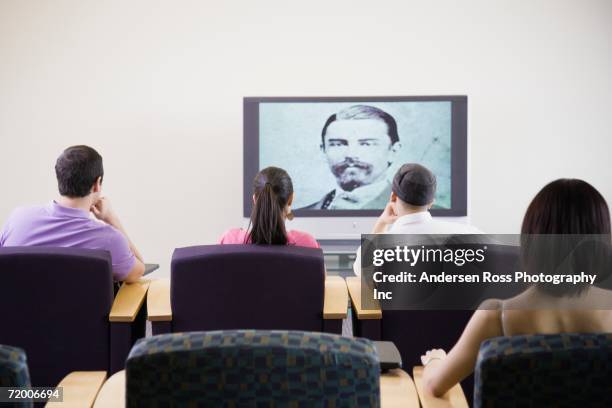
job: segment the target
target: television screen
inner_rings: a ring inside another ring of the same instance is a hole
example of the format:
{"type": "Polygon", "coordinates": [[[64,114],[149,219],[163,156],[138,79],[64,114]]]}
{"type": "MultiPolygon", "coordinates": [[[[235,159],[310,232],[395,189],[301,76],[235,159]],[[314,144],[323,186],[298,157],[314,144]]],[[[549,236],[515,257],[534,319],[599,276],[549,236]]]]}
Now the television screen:
{"type": "Polygon", "coordinates": [[[392,180],[397,169],[404,163],[418,163],[428,167],[437,177],[437,188],[432,215],[466,216],[467,179],[467,96],[423,96],[417,97],[333,97],[318,98],[260,97],[244,98],[244,215],[249,217],[252,206],[252,181],[257,171],[269,166],[282,167],[292,178],[295,194],[292,209],[297,216],[378,216],[389,200],[392,180]]]}

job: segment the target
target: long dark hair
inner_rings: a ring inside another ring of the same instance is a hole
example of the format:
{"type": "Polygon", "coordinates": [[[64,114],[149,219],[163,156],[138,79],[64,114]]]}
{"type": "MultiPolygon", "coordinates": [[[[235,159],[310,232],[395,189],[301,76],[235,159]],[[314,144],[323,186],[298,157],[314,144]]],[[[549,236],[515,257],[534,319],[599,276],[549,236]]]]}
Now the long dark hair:
{"type": "MultiPolygon", "coordinates": [[[[598,280],[604,278],[610,253],[610,242],[611,224],[609,208],[603,196],[592,186],[584,181],[576,179],[559,179],[548,184],[534,197],[527,210],[522,224],[521,235],[521,258],[527,273],[562,274],[576,273],[583,271],[598,274],[598,280]]],[[[589,284],[555,284],[537,284],[538,289],[555,296],[577,295],[589,287],[589,284]]]]}
{"type": "Polygon", "coordinates": [[[249,232],[246,239],[251,243],[259,244],[286,245],[288,241],[285,225],[284,211],[293,192],[293,187],[291,179],[285,170],[277,167],[267,167],[259,172],[254,179],[253,185],[255,201],[251,215],[249,232]]]}
{"type": "Polygon", "coordinates": [[[521,234],[610,234],[611,230],[610,211],[604,198],[595,188],[585,181],[577,179],[558,179],[545,186],[534,198],[527,209],[522,225],[521,234]]]}

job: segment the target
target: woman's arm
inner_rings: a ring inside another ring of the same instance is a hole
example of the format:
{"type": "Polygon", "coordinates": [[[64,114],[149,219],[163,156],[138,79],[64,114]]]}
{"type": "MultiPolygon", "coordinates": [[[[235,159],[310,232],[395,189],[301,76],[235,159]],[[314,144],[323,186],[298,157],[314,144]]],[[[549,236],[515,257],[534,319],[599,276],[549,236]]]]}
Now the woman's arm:
{"type": "Polygon", "coordinates": [[[423,355],[426,364],[423,375],[424,384],[427,390],[436,397],[440,397],[456,384],[473,372],[481,343],[486,339],[503,335],[503,331],[501,323],[501,301],[492,301],[487,305],[488,309],[476,310],[467,325],[459,340],[446,357],[441,353],[434,352],[432,360],[423,355]]]}

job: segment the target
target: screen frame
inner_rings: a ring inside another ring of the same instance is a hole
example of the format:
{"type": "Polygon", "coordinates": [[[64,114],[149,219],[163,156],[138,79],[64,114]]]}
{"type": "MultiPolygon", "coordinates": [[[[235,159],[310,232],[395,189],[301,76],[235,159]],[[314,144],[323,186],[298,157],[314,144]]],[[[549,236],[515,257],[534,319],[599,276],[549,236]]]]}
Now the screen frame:
{"type": "MultiPolygon", "coordinates": [[[[338,97],[243,97],[243,216],[248,218],[251,214],[253,205],[252,198],[252,181],[259,170],[259,104],[280,102],[301,103],[334,102],[423,102],[431,101],[451,102],[451,209],[430,209],[432,216],[454,217],[467,215],[467,163],[468,157],[467,142],[467,95],[447,95],[445,96],[414,96],[338,97]]],[[[298,217],[378,217],[383,209],[340,210],[299,209],[292,212],[298,217]]]]}

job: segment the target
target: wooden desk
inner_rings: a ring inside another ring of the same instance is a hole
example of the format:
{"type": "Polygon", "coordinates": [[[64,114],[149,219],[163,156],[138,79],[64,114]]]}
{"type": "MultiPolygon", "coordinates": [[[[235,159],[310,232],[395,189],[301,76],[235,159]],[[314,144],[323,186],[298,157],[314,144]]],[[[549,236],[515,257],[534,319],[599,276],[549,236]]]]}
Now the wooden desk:
{"type": "Polygon", "coordinates": [[[131,283],[123,283],[120,289],[115,297],[109,317],[109,322],[133,322],[140,310],[145,300],[150,281],[145,279],[142,279],[137,282],[131,283]]]}
{"type": "MultiPolygon", "coordinates": [[[[397,407],[408,408],[418,408],[419,404],[418,395],[414,384],[410,376],[404,370],[395,369],[381,375],[380,385],[381,389],[381,404],[382,408],[393,408],[397,407]]],[[[125,370],[118,372],[108,379],[99,393],[95,403],[94,408],[112,408],[125,406],[125,370]]]]}
{"type": "Polygon", "coordinates": [[[94,405],[94,408],[104,408],[125,407],[126,395],[126,384],[125,369],[116,373],[107,380],[100,391],[94,405]]]}
{"type": "Polygon", "coordinates": [[[379,304],[375,309],[362,309],[361,294],[361,286],[362,282],[360,277],[350,277],[346,279],[346,283],[352,303],[353,310],[354,310],[359,320],[380,320],[382,317],[382,311],[379,304]]]}
{"type": "Polygon", "coordinates": [[[434,397],[425,391],[422,382],[423,366],[418,366],[413,369],[414,380],[418,393],[423,408],[469,408],[469,404],[468,404],[460,384],[457,384],[448,391],[445,395],[440,398],[434,397]]]}
{"type": "Polygon", "coordinates": [[[164,278],[162,279],[156,279],[151,282],[147,297],[147,303],[148,321],[172,321],[172,312],[170,300],[170,278],[164,278]]]}
{"type": "Polygon", "coordinates": [[[381,374],[380,381],[381,403],[381,408],[397,408],[401,407],[406,408],[419,408],[419,401],[417,392],[414,383],[408,373],[400,369],[395,369],[381,374]]]}
{"type": "Polygon", "coordinates": [[[323,318],[327,320],[341,320],[347,318],[348,302],[349,298],[345,280],[338,276],[328,276],[325,281],[324,305],[323,318]]]}
{"type": "Polygon", "coordinates": [[[63,388],[63,402],[50,402],[46,403],[45,407],[75,407],[73,408],[91,407],[99,393],[100,388],[103,386],[106,375],[106,371],[74,371],[63,378],[58,386],[63,388]]]}

